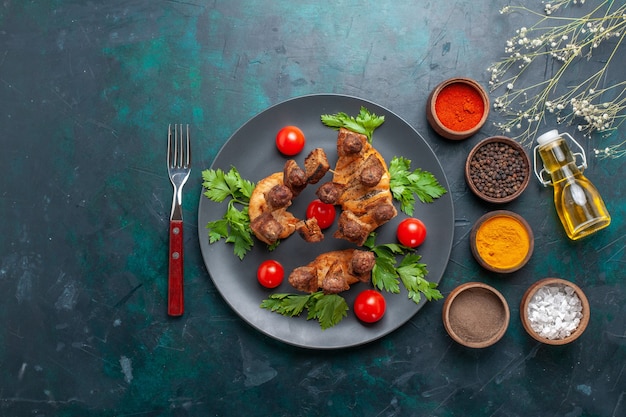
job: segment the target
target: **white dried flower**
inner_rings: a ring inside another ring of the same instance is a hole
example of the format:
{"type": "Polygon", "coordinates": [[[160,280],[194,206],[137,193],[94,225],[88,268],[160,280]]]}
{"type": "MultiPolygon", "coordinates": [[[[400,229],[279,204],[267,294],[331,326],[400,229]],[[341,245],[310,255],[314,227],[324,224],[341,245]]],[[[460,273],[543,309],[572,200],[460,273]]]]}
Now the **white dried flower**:
{"type": "MultiPolygon", "coordinates": [[[[557,12],[571,5],[583,5],[586,0],[547,0],[543,7],[546,15],[541,20],[541,24],[521,27],[515,31],[515,35],[505,41],[505,58],[489,66],[490,78],[489,84],[492,91],[502,88],[504,92],[494,100],[493,108],[507,117],[509,121],[496,124],[503,131],[510,132],[512,128],[523,130],[516,138],[523,142],[533,140],[539,126],[549,121],[543,119],[549,114],[559,123],[569,123],[589,137],[592,132],[614,132],[626,119],[626,79],[606,86],[606,69],[614,60],[606,60],[604,67],[592,74],[578,85],[561,85],[561,78],[575,70],[578,79],[586,68],[577,65],[584,60],[589,60],[599,49],[611,57],[616,55],[623,39],[623,29],[626,25],[626,2],[614,2],[610,0],[599,0],[599,5],[594,5],[593,10],[577,18],[571,18],[569,11],[567,16],[557,16],[557,12]],[[546,74],[545,81],[526,87],[520,74],[536,69],[545,72],[545,58],[551,58],[558,64],[553,72],[546,74]],[[613,101],[606,101],[605,96],[613,101]],[[612,42],[602,42],[608,39],[612,42]]],[[[602,157],[616,157],[626,155],[626,141],[599,151],[602,157]]],[[[499,13],[508,13],[522,11],[536,14],[524,6],[505,6],[499,13]]]]}

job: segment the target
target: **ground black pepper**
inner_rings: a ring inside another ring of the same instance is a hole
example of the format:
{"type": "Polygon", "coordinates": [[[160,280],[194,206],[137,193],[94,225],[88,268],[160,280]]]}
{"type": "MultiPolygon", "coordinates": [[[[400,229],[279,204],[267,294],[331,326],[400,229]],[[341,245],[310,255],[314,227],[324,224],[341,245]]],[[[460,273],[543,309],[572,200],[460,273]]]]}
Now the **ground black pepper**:
{"type": "Polygon", "coordinates": [[[478,191],[491,198],[504,198],[516,193],[522,185],[527,175],[527,168],[525,159],[518,150],[506,143],[498,142],[489,142],[477,149],[470,162],[470,179],[478,191]]]}

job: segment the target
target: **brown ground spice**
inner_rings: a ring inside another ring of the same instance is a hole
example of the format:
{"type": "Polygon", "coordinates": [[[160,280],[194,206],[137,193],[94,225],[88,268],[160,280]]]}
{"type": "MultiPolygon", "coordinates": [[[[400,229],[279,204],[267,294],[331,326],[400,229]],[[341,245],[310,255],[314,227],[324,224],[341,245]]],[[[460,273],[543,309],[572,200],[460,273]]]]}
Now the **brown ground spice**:
{"type": "Polygon", "coordinates": [[[473,288],[462,292],[454,299],[450,307],[449,318],[451,327],[456,334],[461,338],[469,342],[481,342],[487,340],[496,335],[503,325],[505,320],[505,312],[500,299],[492,293],[482,288],[473,288]]]}

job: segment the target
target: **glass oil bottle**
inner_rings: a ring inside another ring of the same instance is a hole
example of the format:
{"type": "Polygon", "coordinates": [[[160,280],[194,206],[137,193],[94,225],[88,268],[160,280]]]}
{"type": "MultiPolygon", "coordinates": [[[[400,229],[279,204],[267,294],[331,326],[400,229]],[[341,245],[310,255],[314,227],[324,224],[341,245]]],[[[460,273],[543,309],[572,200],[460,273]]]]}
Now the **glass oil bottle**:
{"type": "Polygon", "coordinates": [[[534,150],[534,167],[536,176],[544,186],[552,185],[554,189],[554,203],[559,217],[568,237],[572,240],[576,240],[591,234],[608,226],[611,220],[605,205],[598,191],[592,183],[582,174],[587,165],[583,148],[569,135],[565,133],[561,134],[556,130],[551,130],[537,138],[537,145],[534,150]],[[580,148],[581,153],[572,153],[565,139],[567,137],[580,148]],[[537,168],[537,153],[541,157],[544,167],[538,173],[537,168]],[[583,162],[579,167],[576,163],[576,156],[580,156],[583,162]]]}

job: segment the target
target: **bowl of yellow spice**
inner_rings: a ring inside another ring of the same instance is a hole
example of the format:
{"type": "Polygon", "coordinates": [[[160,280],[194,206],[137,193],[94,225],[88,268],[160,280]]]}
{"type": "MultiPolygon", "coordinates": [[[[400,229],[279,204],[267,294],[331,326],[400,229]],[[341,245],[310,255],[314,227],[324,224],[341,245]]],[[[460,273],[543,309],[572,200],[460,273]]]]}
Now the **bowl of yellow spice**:
{"type": "Polygon", "coordinates": [[[498,210],[489,212],[478,219],[471,230],[470,243],[472,253],[479,264],[486,269],[498,273],[510,273],[518,270],[524,266],[531,257],[534,247],[534,236],[531,228],[527,221],[517,213],[506,210],[498,210]]]}

